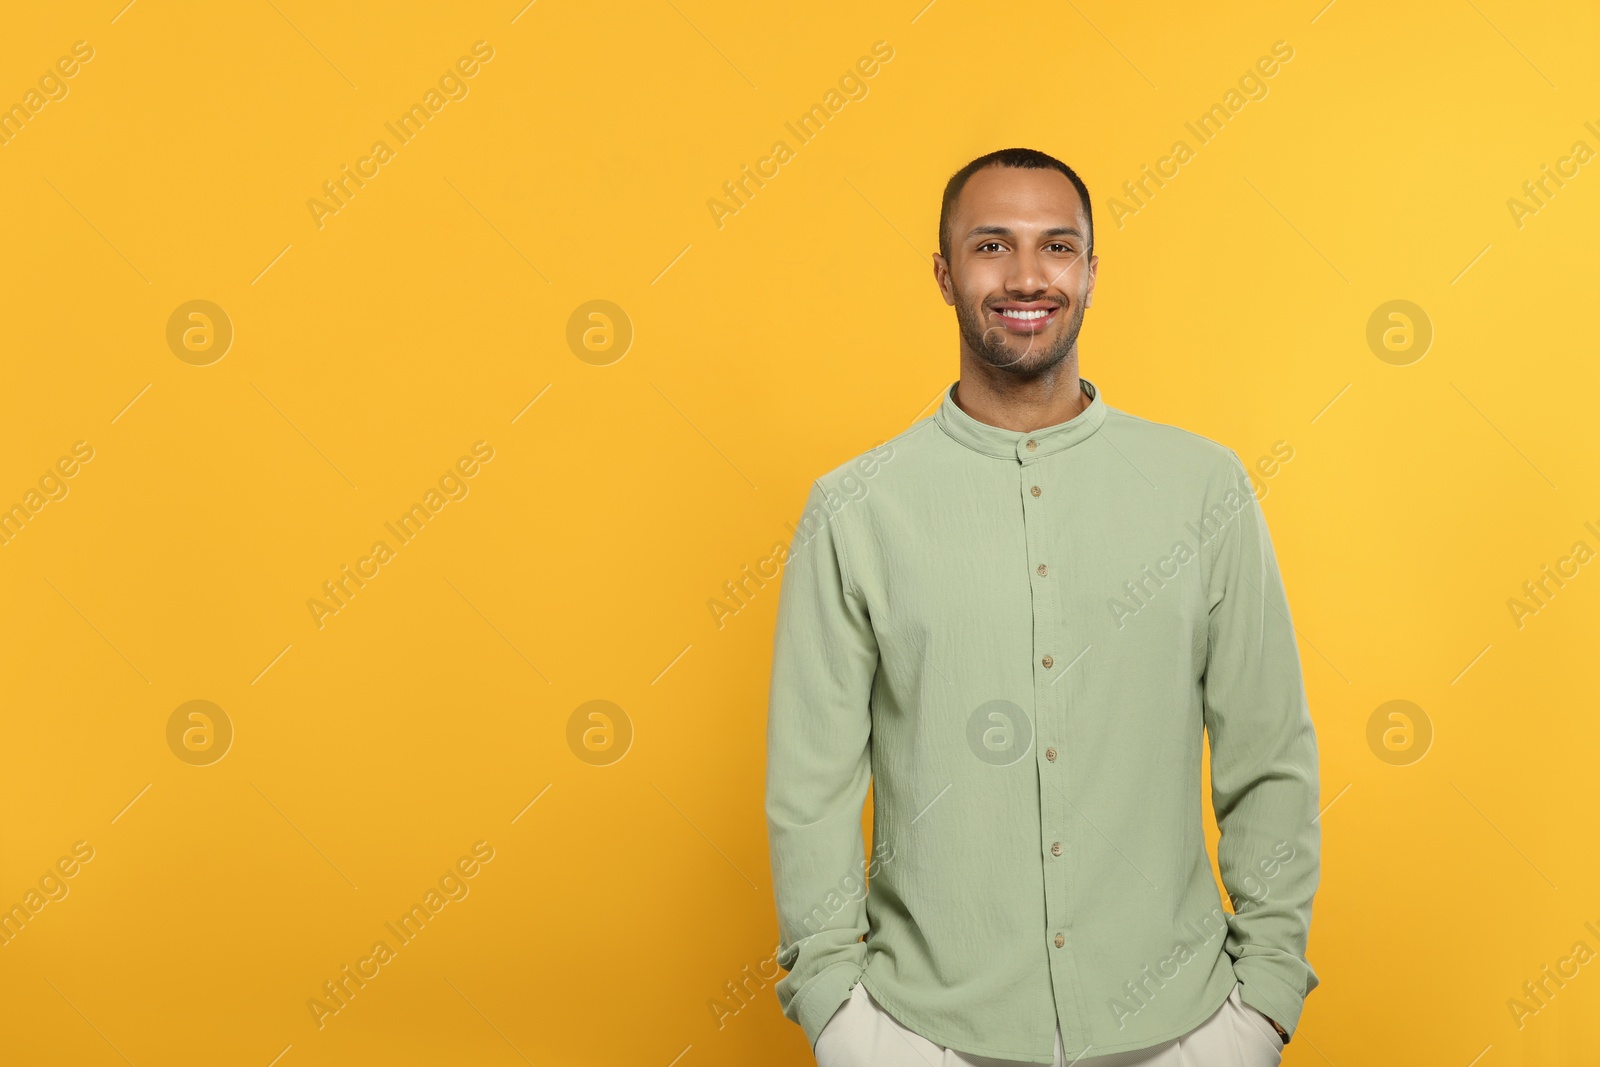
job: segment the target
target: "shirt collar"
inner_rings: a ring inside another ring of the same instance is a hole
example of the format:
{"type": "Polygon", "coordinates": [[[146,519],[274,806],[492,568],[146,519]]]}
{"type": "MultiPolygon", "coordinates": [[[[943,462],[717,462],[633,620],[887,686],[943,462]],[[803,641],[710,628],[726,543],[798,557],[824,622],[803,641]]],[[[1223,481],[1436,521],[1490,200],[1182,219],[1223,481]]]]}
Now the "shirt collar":
{"type": "Polygon", "coordinates": [[[1104,422],[1107,408],[1097,388],[1088,380],[1080,377],[1082,390],[1091,397],[1089,404],[1074,417],[1064,422],[1031,431],[1013,431],[977,420],[961,409],[953,398],[958,382],[950,384],[933,418],[947,434],[959,443],[981,453],[1003,459],[1013,459],[1025,464],[1066,449],[1092,436],[1104,422]]]}

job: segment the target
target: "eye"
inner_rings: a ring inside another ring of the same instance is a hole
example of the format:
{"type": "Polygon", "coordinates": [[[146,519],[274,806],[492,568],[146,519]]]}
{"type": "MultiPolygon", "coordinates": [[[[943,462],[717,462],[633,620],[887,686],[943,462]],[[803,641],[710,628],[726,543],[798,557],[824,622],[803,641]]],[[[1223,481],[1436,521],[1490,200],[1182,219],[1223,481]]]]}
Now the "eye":
{"type": "Polygon", "coordinates": [[[1060,242],[1054,242],[1048,247],[1059,249],[1069,253],[1073,251],[1072,247],[1070,245],[1060,242]]]}
{"type": "Polygon", "coordinates": [[[1000,248],[1000,242],[996,240],[990,240],[992,241],[987,241],[977,247],[977,251],[983,251],[988,248],[993,247],[1000,248]]]}

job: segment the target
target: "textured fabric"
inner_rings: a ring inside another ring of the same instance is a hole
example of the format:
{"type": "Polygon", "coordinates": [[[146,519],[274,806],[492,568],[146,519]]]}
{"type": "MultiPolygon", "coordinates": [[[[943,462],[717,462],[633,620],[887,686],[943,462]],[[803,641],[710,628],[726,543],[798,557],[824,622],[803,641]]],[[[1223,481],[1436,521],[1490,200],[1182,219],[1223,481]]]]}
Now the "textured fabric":
{"type": "MultiPolygon", "coordinates": [[[[1058,1033],[1052,1067],[1278,1067],[1284,1045],[1265,1016],[1243,1002],[1236,985],[1221,1007],[1197,1027],[1178,1038],[1146,1049],[1068,1059],[1058,1033]]],[[[969,1055],[939,1046],[903,1026],[875,1002],[859,982],[820,1034],[814,1050],[818,1067],[1009,1067],[1026,1061],[969,1055]]]]}
{"type": "Polygon", "coordinates": [[[766,806],[780,935],[778,1003],[812,1043],[857,982],[909,1030],[959,1053],[1050,1063],[1058,1026],[1068,1057],[1150,1048],[1192,1030],[1221,1006],[1237,982],[1243,1000],[1292,1032],[1317,978],[1304,954],[1319,866],[1317,753],[1288,606],[1264,516],[1237,454],[1201,436],[1114,410],[1085,379],[1086,408],[1066,423],[1027,433],[980,423],[956,406],[951,385],[934,415],[814,481],[783,567],[770,691],[766,806]],[[1217,862],[1233,911],[1225,910],[1204,844],[1200,781],[1204,737],[1211,743],[1211,799],[1221,831],[1217,862]],[[860,817],[869,782],[873,785],[874,848],[868,864],[860,817]]]}

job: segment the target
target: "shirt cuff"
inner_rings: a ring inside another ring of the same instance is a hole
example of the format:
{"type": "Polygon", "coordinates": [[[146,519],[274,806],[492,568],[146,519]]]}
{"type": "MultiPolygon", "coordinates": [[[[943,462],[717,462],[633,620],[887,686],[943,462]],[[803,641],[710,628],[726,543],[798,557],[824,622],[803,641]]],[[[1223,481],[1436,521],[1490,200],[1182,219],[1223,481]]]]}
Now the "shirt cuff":
{"type": "Polygon", "coordinates": [[[853,961],[846,960],[834,963],[816,975],[798,994],[794,1006],[794,1018],[802,1028],[813,1051],[818,1037],[833,1015],[850,996],[853,988],[863,974],[863,969],[853,961]]]}
{"type": "Polygon", "coordinates": [[[1292,1038],[1304,1005],[1305,996],[1297,992],[1274,973],[1272,960],[1264,956],[1243,956],[1232,961],[1235,976],[1241,988],[1240,995],[1242,1000],[1276,1022],[1292,1038]]]}

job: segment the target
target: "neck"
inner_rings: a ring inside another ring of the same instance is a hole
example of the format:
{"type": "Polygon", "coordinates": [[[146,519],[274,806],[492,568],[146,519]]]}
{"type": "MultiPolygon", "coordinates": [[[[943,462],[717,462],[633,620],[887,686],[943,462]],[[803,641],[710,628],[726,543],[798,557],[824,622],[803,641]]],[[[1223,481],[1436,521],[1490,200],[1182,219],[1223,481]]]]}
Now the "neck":
{"type": "Polygon", "coordinates": [[[961,374],[954,396],[957,406],[974,419],[1003,429],[1025,432],[1056,425],[1071,420],[1088,406],[1090,399],[1082,389],[1075,352],[1054,368],[1035,376],[1020,377],[963,353],[961,374]]]}

